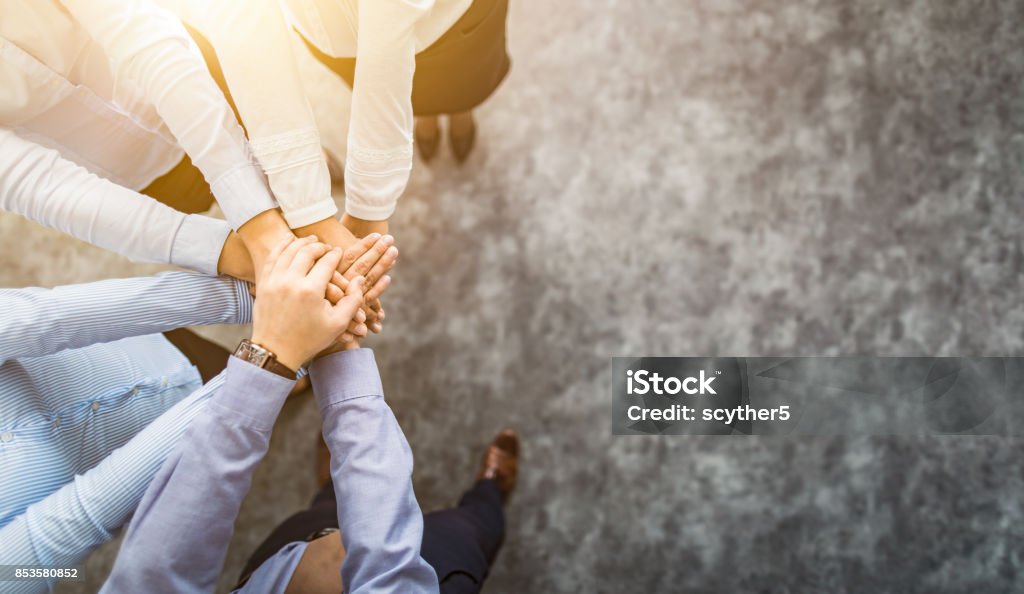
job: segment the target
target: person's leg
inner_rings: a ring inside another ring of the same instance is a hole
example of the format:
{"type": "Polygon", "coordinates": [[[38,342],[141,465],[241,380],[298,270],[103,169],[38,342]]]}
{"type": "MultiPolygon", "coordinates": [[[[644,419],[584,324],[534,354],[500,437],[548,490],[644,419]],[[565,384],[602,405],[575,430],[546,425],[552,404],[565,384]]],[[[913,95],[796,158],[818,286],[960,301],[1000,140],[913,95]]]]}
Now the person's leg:
{"type": "Polygon", "coordinates": [[[459,163],[463,163],[472,151],[475,142],[476,128],[472,110],[468,110],[464,112],[449,114],[449,139],[454,156],[459,163]]]}
{"type": "Polygon", "coordinates": [[[209,381],[226,368],[230,353],[219,345],[205,339],[185,328],[180,328],[163,333],[165,338],[181,352],[197,368],[204,384],[209,381]]]}
{"type": "Polygon", "coordinates": [[[516,485],[518,458],[518,439],[512,431],[504,431],[497,436],[486,451],[474,486],[464,493],[457,507],[426,514],[424,518],[424,534],[421,555],[437,572],[442,594],[474,594],[480,591],[504,539],[505,529],[504,503],[516,485]]]}
{"type": "Polygon", "coordinates": [[[424,517],[424,531],[421,555],[437,571],[441,592],[447,594],[458,594],[479,592],[504,538],[505,521],[500,492],[494,480],[481,480],[463,495],[457,507],[428,513],[424,517]]]}
{"type": "Polygon", "coordinates": [[[417,149],[421,158],[425,162],[429,161],[434,157],[438,151],[441,136],[439,126],[439,118],[435,115],[416,117],[415,121],[414,134],[417,149]]]}
{"type": "MultiPolygon", "coordinates": [[[[505,524],[503,505],[516,484],[518,455],[518,439],[510,430],[498,435],[485,453],[476,483],[464,494],[455,508],[429,513],[424,516],[424,531],[421,555],[437,572],[442,594],[475,593],[479,591],[503,541],[505,524]]],[[[264,562],[289,543],[307,541],[311,543],[292,577],[292,586],[302,585],[301,591],[316,594],[321,591],[339,591],[333,580],[323,581],[323,559],[336,560],[339,565],[344,558],[344,550],[337,533],[319,534],[338,527],[335,492],[327,470],[329,453],[324,445],[318,445],[317,478],[328,477],[308,508],[293,515],[280,524],[256,550],[246,564],[239,581],[239,586],[264,562]]]]}

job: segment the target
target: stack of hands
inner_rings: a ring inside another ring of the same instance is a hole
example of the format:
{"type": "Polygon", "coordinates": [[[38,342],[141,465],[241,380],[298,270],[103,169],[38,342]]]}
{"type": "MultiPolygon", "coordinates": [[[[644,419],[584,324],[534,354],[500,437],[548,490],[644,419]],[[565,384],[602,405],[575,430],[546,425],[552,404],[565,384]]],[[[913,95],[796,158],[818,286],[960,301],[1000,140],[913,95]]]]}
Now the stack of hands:
{"type": "Polygon", "coordinates": [[[295,371],[315,357],[342,350],[357,348],[370,331],[381,332],[384,315],[380,298],[391,283],[390,271],[397,261],[398,253],[392,236],[372,233],[343,249],[323,243],[314,235],[301,238],[289,237],[283,239],[262,258],[255,275],[255,297],[252,341],[275,354],[279,362],[295,371]]]}

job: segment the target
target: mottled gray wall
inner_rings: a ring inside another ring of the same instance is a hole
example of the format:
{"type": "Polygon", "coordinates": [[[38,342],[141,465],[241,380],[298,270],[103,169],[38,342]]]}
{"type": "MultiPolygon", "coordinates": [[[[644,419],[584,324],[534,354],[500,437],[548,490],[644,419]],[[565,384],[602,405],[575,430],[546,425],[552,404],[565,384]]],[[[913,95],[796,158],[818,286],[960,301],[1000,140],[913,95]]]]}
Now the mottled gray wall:
{"type": "MultiPolygon", "coordinates": [[[[1024,226],[1024,1],[593,1],[572,3],[513,0],[509,28],[514,71],[479,115],[479,150],[462,169],[446,159],[417,169],[393,224],[403,253],[390,296],[387,334],[375,342],[389,396],[416,453],[415,486],[426,511],[451,503],[471,480],[479,453],[494,432],[507,424],[521,431],[525,447],[520,488],[509,511],[509,537],[488,584],[489,592],[1020,592],[1023,447],[1015,440],[992,438],[750,439],[715,437],[610,437],[609,358],[614,355],[1022,355],[1024,318],[1020,232],[1024,226]]],[[[242,517],[223,586],[228,586],[255,542],[313,492],[311,452],[317,417],[308,402],[290,404],[242,517]]],[[[61,281],[81,249],[54,248],[51,234],[32,251],[5,283],[61,281]]],[[[5,263],[23,226],[2,219],[5,263]]],[[[108,546],[90,567],[99,577],[114,548],[108,546]]],[[[129,268],[96,259],[95,276],[129,268]]]]}

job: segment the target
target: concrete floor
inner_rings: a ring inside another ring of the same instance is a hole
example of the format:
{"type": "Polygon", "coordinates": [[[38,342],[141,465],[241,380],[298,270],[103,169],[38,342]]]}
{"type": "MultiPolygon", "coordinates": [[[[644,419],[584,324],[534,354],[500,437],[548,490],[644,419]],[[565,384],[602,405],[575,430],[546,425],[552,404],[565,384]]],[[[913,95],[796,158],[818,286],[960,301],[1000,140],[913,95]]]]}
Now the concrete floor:
{"type": "MultiPolygon", "coordinates": [[[[416,169],[393,223],[402,252],[385,335],[374,340],[387,392],[416,454],[415,486],[424,511],[449,505],[470,482],[480,451],[495,431],[508,425],[521,431],[525,449],[519,490],[510,506],[508,539],[486,587],[488,592],[1005,592],[1022,591],[1024,452],[1020,440],[981,437],[860,438],[611,437],[609,419],[609,358],[615,355],[1023,355],[1024,320],[1021,233],[1024,220],[1024,2],[664,0],[562,3],[514,0],[509,25],[513,71],[500,91],[480,110],[478,151],[461,169],[448,158],[416,169]]],[[[244,559],[274,525],[314,493],[312,456],[317,417],[308,399],[289,403],[239,521],[221,591],[232,584],[244,559]]],[[[54,284],[150,271],[5,215],[0,218],[3,285],[54,284]]],[[[89,592],[100,583],[116,549],[111,544],[86,565],[89,581],[60,591],[89,592]]],[[[328,142],[343,138],[334,109],[320,108],[328,142]]],[[[225,344],[237,340],[238,328],[213,331],[225,344]]]]}

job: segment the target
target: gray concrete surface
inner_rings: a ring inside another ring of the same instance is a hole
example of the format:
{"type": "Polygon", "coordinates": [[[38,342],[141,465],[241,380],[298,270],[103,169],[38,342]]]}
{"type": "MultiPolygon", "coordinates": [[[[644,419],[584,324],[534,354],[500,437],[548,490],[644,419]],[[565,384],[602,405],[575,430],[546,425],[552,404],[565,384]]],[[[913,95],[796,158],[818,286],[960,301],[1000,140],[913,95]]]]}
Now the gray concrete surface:
{"type": "MultiPolygon", "coordinates": [[[[567,4],[522,0],[512,2],[509,26],[513,71],[501,90],[479,111],[480,146],[465,167],[456,167],[448,155],[428,167],[418,163],[393,224],[403,255],[390,293],[387,334],[374,341],[389,397],[416,453],[415,486],[425,511],[448,505],[471,480],[479,453],[495,431],[508,425],[521,431],[525,447],[520,488],[509,510],[509,536],[485,590],[491,592],[1022,592],[1022,443],[1001,438],[612,438],[609,423],[609,357],[616,355],[1024,355],[1021,232],[1024,227],[1024,3],[1013,1],[596,1],[567,4]]],[[[238,524],[221,590],[231,585],[245,557],[264,535],[313,494],[312,455],[317,416],[307,399],[289,404],[238,524]]],[[[5,215],[0,220],[4,285],[51,284],[148,271],[5,215]]],[[[111,544],[88,563],[89,582],[60,591],[85,592],[100,582],[116,549],[111,544]]],[[[240,331],[216,330],[226,343],[240,331]]]]}

